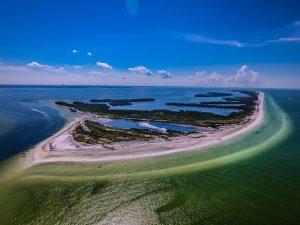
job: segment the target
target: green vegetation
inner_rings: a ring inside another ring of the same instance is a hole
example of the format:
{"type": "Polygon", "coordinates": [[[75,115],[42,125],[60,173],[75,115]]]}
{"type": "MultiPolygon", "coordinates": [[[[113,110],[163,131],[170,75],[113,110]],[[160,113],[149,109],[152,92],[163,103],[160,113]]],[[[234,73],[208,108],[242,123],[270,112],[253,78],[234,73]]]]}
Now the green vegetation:
{"type": "MultiPolygon", "coordinates": [[[[258,99],[258,93],[254,91],[240,91],[238,92],[246,94],[250,96],[244,97],[231,97],[223,98],[228,102],[238,102],[239,106],[210,106],[207,104],[202,107],[225,108],[230,108],[241,109],[241,111],[232,113],[227,116],[218,115],[211,113],[195,111],[183,110],[179,111],[163,110],[137,110],[121,109],[115,110],[111,109],[107,104],[91,104],[79,102],[74,102],[73,104],[59,101],[55,103],[63,106],[71,107],[77,110],[87,112],[91,112],[103,117],[114,119],[148,120],[160,122],[195,125],[207,127],[217,127],[221,125],[231,124],[235,124],[243,122],[247,116],[249,116],[255,110],[256,102],[258,99]]],[[[109,101],[112,99],[108,99],[109,101]]],[[[214,92],[211,93],[215,94],[214,92]]]]}
{"type": "MultiPolygon", "coordinates": [[[[191,103],[165,103],[168,105],[178,106],[189,107],[197,107],[216,108],[233,109],[237,109],[242,110],[242,115],[246,116],[246,114],[248,114],[252,113],[255,108],[255,104],[258,99],[258,93],[253,91],[247,91],[233,90],[244,94],[246,94],[249,96],[239,97],[228,97],[222,98],[226,101],[220,101],[216,102],[210,101],[211,102],[191,103]],[[228,106],[225,104],[237,104],[228,106]]],[[[236,113],[232,113],[228,116],[230,117],[234,115],[236,115],[236,113]]],[[[212,93],[215,94],[215,92],[212,93]]],[[[220,93],[223,94],[225,93],[220,93]]]]}
{"type": "Polygon", "coordinates": [[[234,117],[228,117],[220,115],[216,115],[212,113],[201,112],[184,110],[180,111],[162,110],[143,110],[145,111],[137,110],[108,110],[106,111],[97,112],[97,115],[113,119],[120,119],[143,120],[149,120],[159,122],[163,122],[181,124],[186,124],[202,126],[207,127],[215,127],[221,124],[231,124],[240,122],[243,118],[238,115],[234,117]]]}
{"type": "Polygon", "coordinates": [[[91,104],[80,102],[67,103],[62,101],[58,101],[54,103],[61,106],[66,106],[80,111],[87,112],[96,112],[104,110],[108,110],[109,108],[110,107],[106,104],[91,104]]]}
{"type": "Polygon", "coordinates": [[[90,102],[93,103],[109,103],[110,106],[123,106],[132,105],[133,102],[144,102],[155,101],[155,99],[151,98],[135,98],[133,99],[91,99],[90,102]]]}
{"type": "Polygon", "coordinates": [[[200,104],[207,105],[211,105],[209,104],[216,105],[231,105],[235,104],[238,105],[242,104],[238,101],[211,101],[207,102],[200,102],[200,104]]]}
{"type": "Polygon", "coordinates": [[[224,97],[231,96],[234,94],[230,93],[214,92],[208,92],[205,94],[196,94],[195,97],[224,97]]]}
{"type": "Polygon", "coordinates": [[[110,102],[109,105],[112,106],[121,106],[132,105],[132,103],[130,102],[110,102]]]}
{"type": "Polygon", "coordinates": [[[255,93],[257,92],[247,91],[239,91],[240,93],[244,93],[250,96],[248,97],[249,96],[237,97],[230,97],[222,98],[225,100],[229,102],[239,102],[241,104],[248,104],[252,102],[254,100],[255,102],[258,98],[257,94],[255,93]]]}
{"type": "Polygon", "coordinates": [[[90,131],[88,132],[84,131],[83,127],[80,125],[77,127],[73,135],[75,140],[80,142],[84,142],[90,144],[108,144],[116,142],[129,141],[133,141],[137,140],[141,141],[145,141],[157,138],[161,138],[168,139],[169,137],[183,135],[183,133],[169,130],[165,133],[161,133],[148,130],[134,129],[126,129],[114,128],[106,126],[87,120],[86,120],[84,124],[90,131]]]}
{"type": "Polygon", "coordinates": [[[131,99],[91,99],[90,102],[95,102],[93,103],[102,102],[111,102],[109,103],[116,102],[127,102],[125,103],[130,102],[140,102],[155,101],[155,99],[153,98],[135,98],[131,99]]]}
{"type": "Polygon", "coordinates": [[[213,105],[214,103],[209,104],[197,103],[166,103],[166,105],[175,106],[192,107],[199,107],[212,108],[216,108],[233,109],[242,109],[242,106],[228,106],[218,105],[220,104],[213,105]]]}

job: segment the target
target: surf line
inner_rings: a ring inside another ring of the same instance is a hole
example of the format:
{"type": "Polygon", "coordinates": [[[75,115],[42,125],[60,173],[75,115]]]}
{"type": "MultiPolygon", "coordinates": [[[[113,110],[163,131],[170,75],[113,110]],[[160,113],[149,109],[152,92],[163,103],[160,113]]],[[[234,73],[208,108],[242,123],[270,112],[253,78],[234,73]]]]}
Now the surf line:
{"type": "Polygon", "coordinates": [[[39,113],[46,117],[49,117],[47,113],[44,112],[33,108],[32,111],[38,112],[39,113]]]}

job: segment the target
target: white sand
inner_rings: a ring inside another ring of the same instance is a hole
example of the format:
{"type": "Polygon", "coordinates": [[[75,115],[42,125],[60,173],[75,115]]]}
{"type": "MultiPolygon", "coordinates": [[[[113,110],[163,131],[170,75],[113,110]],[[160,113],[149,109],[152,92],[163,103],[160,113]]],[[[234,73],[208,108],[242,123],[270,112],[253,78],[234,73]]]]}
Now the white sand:
{"type": "Polygon", "coordinates": [[[89,145],[76,142],[72,137],[72,133],[75,128],[86,119],[93,117],[93,114],[81,114],[73,121],[68,124],[54,135],[37,145],[30,153],[31,160],[31,165],[54,162],[98,162],[118,160],[133,159],[151,157],[155,157],[175,153],[187,151],[197,151],[217,144],[222,142],[239,136],[249,131],[258,125],[262,121],[263,117],[264,94],[260,92],[258,106],[254,114],[249,117],[244,123],[236,125],[224,126],[218,129],[212,130],[205,132],[170,138],[170,140],[158,139],[150,141],[132,141],[115,143],[107,145],[89,145]]]}

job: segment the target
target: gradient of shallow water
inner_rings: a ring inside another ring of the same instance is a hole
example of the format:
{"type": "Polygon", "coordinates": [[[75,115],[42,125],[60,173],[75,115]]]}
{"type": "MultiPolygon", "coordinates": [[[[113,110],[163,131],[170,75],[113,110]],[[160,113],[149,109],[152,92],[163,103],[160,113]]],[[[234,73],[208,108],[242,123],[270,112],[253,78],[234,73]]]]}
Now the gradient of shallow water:
{"type": "Polygon", "coordinates": [[[59,164],[38,166],[26,171],[16,179],[1,185],[0,192],[0,213],[1,217],[0,224],[214,224],[218,225],[223,224],[299,224],[300,220],[300,191],[300,154],[299,150],[300,126],[299,116],[300,112],[300,91],[276,90],[266,90],[266,116],[263,123],[253,131],[241,137],[204,151],[192,152],[150,159],[90,165],[65,165],[59,164]],[[277,103],[283,110],[278,108],[277,103]]]}

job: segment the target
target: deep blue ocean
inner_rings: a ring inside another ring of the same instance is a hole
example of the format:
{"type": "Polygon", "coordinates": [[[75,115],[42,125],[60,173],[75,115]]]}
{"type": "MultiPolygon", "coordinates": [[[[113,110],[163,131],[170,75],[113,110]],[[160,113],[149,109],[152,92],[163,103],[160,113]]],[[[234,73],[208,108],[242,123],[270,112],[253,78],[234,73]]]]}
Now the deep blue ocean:
{"type": "MultiPolygon", "coordinates": [[[[131,106],[124,106],[112,107],[115,109],[134,109],[141,110],[164,109],[177,111],[182,109],[187,110],[196,110],[206,112],[212,112],[217,114],[226,115],[237,110],[231,109],[201,108],[189,107],[166,106],[166,102],[198,103],[201,101],[209,101],[222,100],[222,98],[211,97],[209,98],[198,98],[194,97],[195,94],[213,91],[232,92],[236,96],[242,95],[237,92],[233,92],[229,89],[203,88],[171,87],[131,87],[109,86],[10,86],[2,85],[0,88],[0,161],[10,157],[27,149],[48,137],[62,127],[66,121],[55,108],[48,106],[47,103],[52,103],[58,100],[71,101],[82,101],[87,102],[91,99],[96,98],[111,98],[115,99],[134,98],[155,98],[155,102],[143,102],[135,103],[131,106]]],[[[155,126],[155,123],[150,124],[155,126]]]]}

